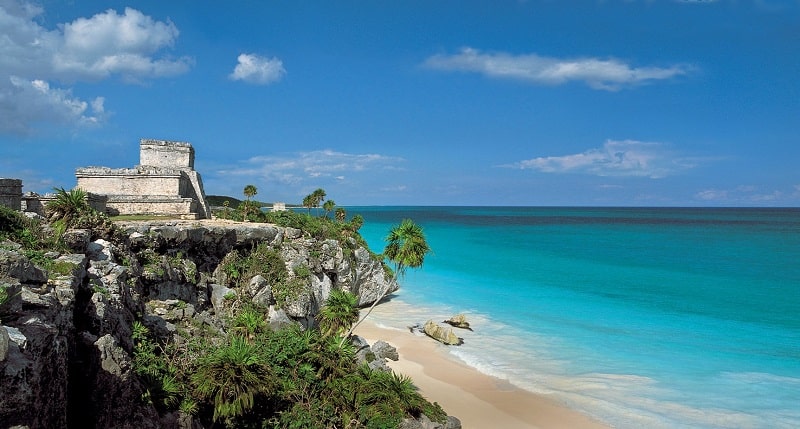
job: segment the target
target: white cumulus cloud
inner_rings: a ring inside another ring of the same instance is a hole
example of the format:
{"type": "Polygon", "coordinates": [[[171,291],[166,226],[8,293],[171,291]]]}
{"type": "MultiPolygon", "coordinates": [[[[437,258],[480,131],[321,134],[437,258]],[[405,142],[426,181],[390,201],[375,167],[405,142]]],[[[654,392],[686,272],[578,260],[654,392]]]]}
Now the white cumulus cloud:
{"type": "Polygon", "coordinates": [[[45,122],[64,124],[81,124],[88,125],[100,123],[105,118],[104,100],[101,96],[90,102],[87,102],[73,96],[69,89],[52,88],[45,80],[28,80],[15,76],[11,76],[7,85],[0,84],[0,130],[20,133],[24,133],[30,124],[45,122]],[[12,105],[8,105],[5,101],[11,101],[12,105]]]}
{"type": "Polygon", "coordinates": [[[238,55],[238,62],[233,71],[228,77],[232,80],[239,80],[253,84],[264,85],[279,81],[286,73],[286,71],[281,60],[275,57],[271,58],[264,57],[253,54],[243,54],[238,55]]]}
{"type": "Polygon", "coordinates": [[[179,34],[178,28],[171,22],[160,22],[132,8],[126,8],[122,16],[112,9],[89,18],[79,18],[72,22],[63,25],[63,48],[53,56],[54,67],[57,72],[85,79],[96,79],[105,78],[113,74],[120,74],[124,79],[135,81],[142,78],[170,76],[185,73],[190,68],[192,61],[186,57],[178,59],[153,57],[162,49],[172,47],[179,34]]]}
{"type": "Polygon", "coordinates": [[[687,74],[691,71],[692,67],[685,65],[672,65],[668,67],[635,67],[616,59],[584,58],[565,59],[541,56],[534,54],[515,55],[502,52],[485,53],[468,47],[456,54],[448,55],[443,54],[431,56],[424,62],[424,66],[432,69],[446,71],[476,72],[492,78],[519,80],[544,85],[558,85],[573,81],[582,81],[592,88],[611,91],[659,80],[664,80],[687,74]]]}
{"type": "Polygon", "coordinates": [[[521,169],[531,169],[547,173],[578,173],[601,176],[632,176],[656,178],[665,177],[678,171],[693,167],[694,163],[688,159],[676,156],[665,144],[657,142],[645,142],[633,140],[625,140],[619,141],[607,140],[601,148],[595,148],[580,153],[558,156],[539,157],[517,162],[506,166],[521,169]]]}
{"type": "Polygon", "coordinates": [[[135,82],[185,73],[191,68],[193,61],[190,57],[173,58],[163,52],[173,47],[179,34],[177,27],[170,21],[158,21],[135,9],[126,8],[122,14],[110,9],[87,18],[80,18],[48,28],[40,24],[39,16],[45,11],[31,2],[16,0],[0,0],[0,110],[3,114],[0,124],[0,132],[26,133],[35,122],[71,124],[99,123],[103,117],[103,96],[89,102],[72,95],[71,89],[62,85],[77,81],[96,81],[116,76],[126,82],[135,82]]]}

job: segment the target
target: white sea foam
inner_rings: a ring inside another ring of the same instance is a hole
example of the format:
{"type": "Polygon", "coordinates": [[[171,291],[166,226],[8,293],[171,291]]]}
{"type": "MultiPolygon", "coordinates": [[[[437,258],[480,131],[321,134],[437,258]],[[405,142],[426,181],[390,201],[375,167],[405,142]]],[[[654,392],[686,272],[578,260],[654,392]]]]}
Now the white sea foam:
{"type": "MultiPolygon", "coordinates": [[[[395,297],[390,304],[377,306],[373,313],[376,324],[384,329],[407,330],[410,325],[422,324],[427,320],[442,321],[458,313],[465,313],[474,331],[458,330],[458,335],[464,338],[465,344],[459,347],[449,347],[448,351],[453,357],[485,374],[504,380],[522,389],[548,397],[618,428],[763,428],[772,427],[789,429],[788,425],[779,422],[800,420],[800,410],[771,410],[776,419],[771,423],[764,421],[764,415],[757,416],[730,408],[700,404],[694,406],[681,402],[681,393],[664,388],[654,379],[642,375],[594,372],[590,373],[571,373],[567,358],[554,356],[549,350],[563,351],[557,339],[519,330],[494,320],[483,314],[441,306],[410,305],[395,297]]],[[[735,385],[770,382],[782,385],[786,383],[800,383],[798,379],[759,373],[729,373],[724,376],[735,385]]]]}
{"type": "Polygon", "coordinates": [[[476,331],[459,333],[466,340],[464,346],[446,348],[454,357],[481,371],[506,380],[526,390],[541,393],[620,428],[779,428],[800,427],[800,374],[797,323],[800,312],[800,269],[795,262],[800,256],[800,211],[528,208],[389,208],[372,210],[380,224],[369,218],[361,232],[382,246],[384,234],[395,219],[411,218],[423,225],[436,254],[426,261],[425,269],[408,273],[399,296],[374,319],[399,329],[431,319],[438,321],[465,312],[476,331]]]}

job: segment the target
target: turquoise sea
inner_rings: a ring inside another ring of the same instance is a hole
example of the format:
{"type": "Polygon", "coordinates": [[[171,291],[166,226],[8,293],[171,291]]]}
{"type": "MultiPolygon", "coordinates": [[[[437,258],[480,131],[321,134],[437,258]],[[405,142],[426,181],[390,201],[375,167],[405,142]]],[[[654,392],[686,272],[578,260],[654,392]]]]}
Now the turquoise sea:
{"type": "Polygon", "coordinates": [[[423,227],[433,251],[421,270],[409,271],[387,312],[376,310],[372,320],[386,326],[406,326],[465,312],[476,331],[459,331],[466,344],[448,349],[453,355],[483,372],[505,379],[521,388],[543,394],[618,428],[800,428],[800,209],[721,208],[348,207],[348,213],[365,217],[362,233],[376,253],[382,251],[389,228],[408,217],[423,227]]]}

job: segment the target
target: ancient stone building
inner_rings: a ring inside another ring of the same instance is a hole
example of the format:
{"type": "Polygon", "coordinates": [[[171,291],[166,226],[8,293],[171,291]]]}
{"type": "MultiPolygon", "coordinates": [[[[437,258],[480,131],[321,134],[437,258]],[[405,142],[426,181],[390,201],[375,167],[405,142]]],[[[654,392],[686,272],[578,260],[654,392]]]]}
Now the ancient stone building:
{"type": "Polygon", "coordinates": [[[192,219],[211,218],[210,208],[206,202],[202,183],[199,173],[194,170],[194,150],[190,143],[159,140],[142,139],[140,143],[140,164],[133,168],[85,167],[76,169],[77,187],[91,193],[107,196],[106,209],[109,214],[144,214],[178,216],[192,219]]]}
{"type": "Polygon", "coordinates": [[[19,179],[14,179],[0,178],[0,205],[16,210],[20,210],[21,206],[22,188],[22,181],[19,179]]]}

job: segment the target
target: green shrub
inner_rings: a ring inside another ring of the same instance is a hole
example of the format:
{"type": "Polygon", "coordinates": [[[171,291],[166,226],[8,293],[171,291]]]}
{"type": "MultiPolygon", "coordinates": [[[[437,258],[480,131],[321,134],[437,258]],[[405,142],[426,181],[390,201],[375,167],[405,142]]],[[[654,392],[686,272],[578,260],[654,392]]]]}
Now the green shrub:
{"type": "Polygon", "coordinates": [[[306,279],[297,278],[293,278],[273,284],[272,292],[278,307],[284,307],[289,302],[297,299],[300,295],[308,286],[306,279]]]}
{"type": "Polygon", "coordinates": [[[302,264],[293,267],[293,271],[296,277],[306,280],[310,278],[312,275],[311,269],[306,265],[302,264]]]}
{"type": "Polygon", "coordinates": [[[64,261],[59,261],[55,260],[51,263],[47,265],[48,273],[51,278],[58,276],[67,276],[72,275],[77,265],[70,262],[64,261]]]}
{"type": "Polygon", "coordinates": [[[24,216],[18,211],[9,208],[5,206],[0,205],[0,239],[9,238],[7,239],[12,239],[18,236],[21,231],[25,228],[24,216]]]}
{"type": "Polygon", "coordinates": [[[0,305],[4,305],[10,298],[6,287],[0,286],[0,305]]]}
{"type": "Polygon", "coordinates": [[[280,254],[267,243],[261,243],[247,255],[243,256],[237,252],[231,252],[220,262],[223,271],[229,279],[228,285],[243,285],[255,276],[260,275],[266,279],[268,283],[272,284],[282,282],[287,278],[288,274],[284,261],[280,254]]]}
{"type": "Polygon", "coordinates": [[[241,416],[253,408],[257,397],[269,393],[272,388],[272,379],[269,364],[258,344],[252,343],[241,337],[233,336],[229,342],[213,349],[206,355],[200,358],[196,371],[191,377],[196,393],[202,400],[210,402],[213,407],[213,421],[217,421],[241,416]]]}

